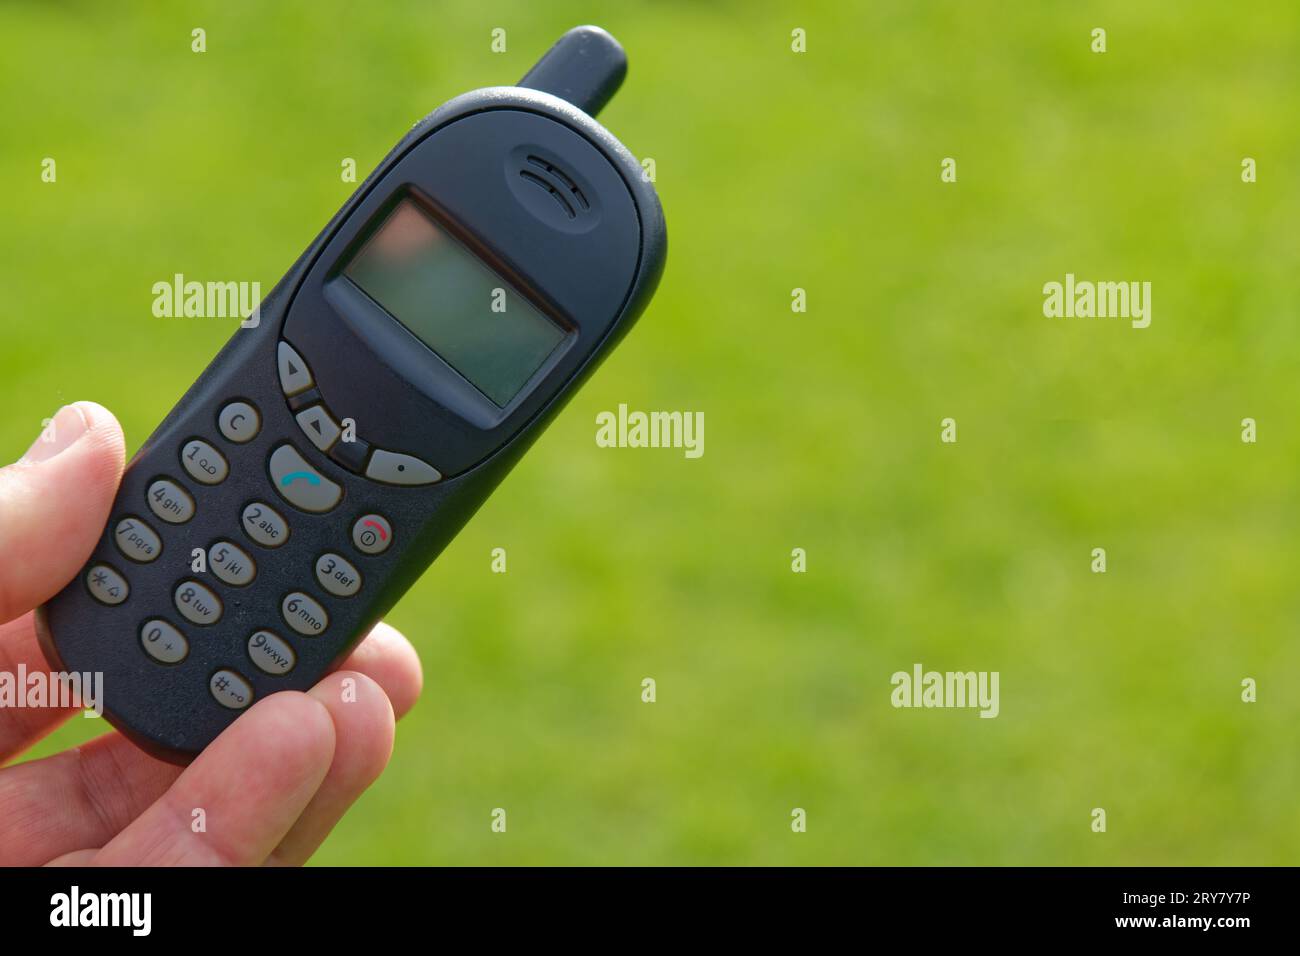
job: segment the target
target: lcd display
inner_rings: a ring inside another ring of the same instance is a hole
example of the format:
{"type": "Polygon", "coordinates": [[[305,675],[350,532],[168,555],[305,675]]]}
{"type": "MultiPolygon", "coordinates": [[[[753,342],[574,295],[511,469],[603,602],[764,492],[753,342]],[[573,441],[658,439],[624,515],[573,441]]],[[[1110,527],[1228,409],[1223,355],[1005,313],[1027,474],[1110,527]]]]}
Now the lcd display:
{"type": "Polygon", "coordinates": [[[351,281],[496,404],[505,407],[564,339],[566,332],[439,225],[414,201],[404,198],[373,233],[343,271],[351,281]]]}

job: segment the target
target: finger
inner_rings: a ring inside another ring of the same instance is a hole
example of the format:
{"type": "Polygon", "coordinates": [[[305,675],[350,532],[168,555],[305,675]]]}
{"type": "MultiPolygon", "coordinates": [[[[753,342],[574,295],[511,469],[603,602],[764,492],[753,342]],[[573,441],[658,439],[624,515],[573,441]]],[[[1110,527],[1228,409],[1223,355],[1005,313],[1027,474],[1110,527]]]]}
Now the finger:
{"type": "MultiPolygon", "coordinates": [[[[77,708],[44,707],[0,707],[0,765],[11,759],[64,722],[77,708]]],[[[29,613],[0,627],[0,673],[12,675],[16,683],[20,674],[49,674],[49,667],[36,639],[33,613],[29,613]]]]}
{"type": "Polygon", "coordinates": [[[378,778],[391,757],[395,725],[394,709],[380,684],[355,671],[341,671],[324,678],[310,693],[325,706],[334,722],[336,743],[333,760],[325,779],[304,812],[267,862],[278,865],[301,865],[311,856],[357,798],[378,778]]]}
{"type": "Polygon", "coordinates": [[[298,692],[280,692],[266,697],[235,722],[186,768],[165,794],[107,844],[95,858],[97,865],[255,865],[264,862],[316,794],[332,763],[335,747],[334,725],[329,711],[316,697],[298,692]]]}
{"type": "Polygon", "coordinates": [[[421,664],[414,648],[402,633],[384,622],[379,622],[343,663],[341,669],[362,672],[379,684],[390,701],[397,718],[405,716],[415,704],[421,691],[423,681],[421,664]]]}
{"type": "MultiPolygon", "coordinates": [[[[344,662],[342,668],[363,672],[379,683],[389,698],[398,717],[404,716],[414,705],[422,688],[422,671],[417,653],[407,639],[393,627],[381,622],[367,636],[344,662]]],[[[76,708],[0,708],[0,765],[21,753],[77,712],[76,708]]],[[[21,666],[29,673],[48,673],[48,666],[36,640],[33,616],[29,614],[9,624],[0,626],[0,671],[17,675],[21,666]]]]}
{"type": "MultiPolygon", "coordinates": [[[[77,749],[0,771],[0,846],[0,865],[36,865],[80,849],[103,847],[161,796],[181,773],[181,768],[152,758],[118,733],[106,734],[77,749]]],[[[418,694],[421,680],[418,658],[408,642],[395,629],[382,624],[373,629],[344,664],[347,669],[361,672],[380,685],[390,699],[405,700],[407,710],[418,694]]]]}
{"type": "Polygon", "coordinates": [[[110,732],[82,746],[39,760],[25,763],[0,771],[0,866],[35,866],[80,849],[102,847],[163,795],[182,773],[182,768],[154,759],[118,734],[110,732]]]}
{"type": "Polygon", "coordinates": [[[90,555],[104,527],[123,471],[124,447],[121,428],[110,412],[95,403],[79,402],[62,408],[20,461],[0,469],[0,622],[8,621],[46,601],[75,576],[90,555]]]}
{"type": "Polygon", "coordinates": [[[85,849],[66,854],[50,861],[47,865],[53,867],[84,867],[92,865],[98,849],[85,849]]]}

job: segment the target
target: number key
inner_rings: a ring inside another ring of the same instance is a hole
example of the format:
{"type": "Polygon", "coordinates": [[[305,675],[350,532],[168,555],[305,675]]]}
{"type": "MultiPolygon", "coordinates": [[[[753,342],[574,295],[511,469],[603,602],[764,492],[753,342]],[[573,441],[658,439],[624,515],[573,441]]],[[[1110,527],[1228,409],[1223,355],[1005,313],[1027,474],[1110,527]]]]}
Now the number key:
{"type": "Polygon", "coordinates": [[[253,502],[244,508],[242,515],[243,526],[246,533],[253,541],[267,548],[278,548],[289,539],[289,526],[283,517],[268,505],[262,502],[253,502]]]}
{"type": "Polygon", "coordinates": [[[244,586],[252,581],[256,573],[255,563],[249,555],[233,543],[222,540],[211,546],[208,552],[208,567],[221,581],[234,586],[244,586]]]}
{"type": "Polygon", "coordinates": [[[151,619],[142,626],[140,635],[143,648],[153,659],[166,664],[174,664],[183,660],[188,654],[188,643],[185,637],[167,621],[162,619],[151,619]]]}
{"type": "Polygon", "coordinates": [[[305,636],[315,636],[324,632],[329,622],[328,614],[322,606],[311,597],[301,592],[294,592],[285,596],[282,602],[282,615],[287,623],[292,629],[305,636]]]}
{"type": "Polygon", "coordinates": [[[219,597],[207,587],[197,581],[185,580],[174,591],[174,602],[179,613],[195,624],[204,625],[215,624],[221,617],[224,608],[219,597]]]}
{"type": "Polygon", "coordinates": [[[190,520],[195,512],[195,502],[188,492],[170,479],[158,479],[150,485],[147,492],[148,504],[153,513],[164,521],[173,524],[181,524],[190,520]]]}
{"type": "Polygon", "coordinates": [[[338,554],[326,553],[318,558],[315,567],[316,579],[325,590],[339,597],[350,597],[357,593],[361,585],[361,575],[353,565],[338,554]]]}
{"type": "Polygon", "coordinates": [[[151,562],[158,557],[162,549],[161,539],[143,520],[133,516],[120,519],[115,529],[115,541],[122,554],[134,561],[141,563],[151,562]]]}
{"type": "Polygon", "coordinates": [[[229,469],[225,457],[208,443],[199,439],[193,439],[184,446],[181,456],[181,463],[190,476],[202,484],[214,485],[221,482],[227,477],[229,469]]]}

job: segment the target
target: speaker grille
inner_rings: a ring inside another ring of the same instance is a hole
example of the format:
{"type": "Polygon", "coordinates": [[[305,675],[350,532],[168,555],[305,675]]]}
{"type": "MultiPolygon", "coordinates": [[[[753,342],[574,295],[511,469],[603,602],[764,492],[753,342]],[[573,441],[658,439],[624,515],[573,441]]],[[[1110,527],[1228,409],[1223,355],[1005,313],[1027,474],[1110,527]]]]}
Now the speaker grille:
{"type": "Polygon", "coordinates": [[[535,155],[530,155],[525,159],[530,168],[521,169],[518,174],[522,179],[548,192],[559,205],[569,220],[573,219],[590,208],[589,201],[580,188],[571,178],[553,164],[535,155]]]}

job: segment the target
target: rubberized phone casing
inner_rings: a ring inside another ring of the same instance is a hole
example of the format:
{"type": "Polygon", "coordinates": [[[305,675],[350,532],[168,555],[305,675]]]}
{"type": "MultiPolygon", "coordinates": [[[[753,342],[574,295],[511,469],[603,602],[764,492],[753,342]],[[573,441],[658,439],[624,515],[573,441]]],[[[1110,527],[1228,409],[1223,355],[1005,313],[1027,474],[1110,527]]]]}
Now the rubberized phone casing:
{"type": "Polygon", "coordinates": [[[86,568],[106,562],[130,584],[127,600],[110,607],[90,596],[85,570],[37,613],[41,646],[54,669],[103,673],[104,716],[139,746],[173,763],[188,761],[240,715],[217,701],[208,687],[213,674],[229,667],[245,677],[257,699],[283,689],[307,690],[336,665],[417,579],[469,519],[600,360],[628,330],[653,294],[666,258],[666,232],[658,199],[632,155],[594,119],[561,98],[521,86],[477,90],[450,101],[416,125],[369,176],[261,304],[259,324],[236,333],[137,453],[127,469],[110,520],[86,568]],[[412,197],[546,313],[570,329],[569,340],[512,403],[501,409],[438,366],[445,363],[378,307],[338,278],[338,269],[374,225],[402,197],[412,197]],[[383,485],[339,463],[307,441],[279,384],[276,353],[283,339],[304,357],[324,402],[336,416],[355,419],[358,435],[372,446],[418,456],[442,472],[442,481],[417,487],[383,485]],[[342,487],[341,502],[324,515],[298,510],[277,494],[267,473],[270,454],[287,441],[319,474],[342,487]],[[190,570],[190,553],[222,541],[238,543],[256,562],[255,580],[241,588],[190,570]],[[181,525],[159,522],[148,508],[145,491],[161,476],[180,484],[197,502],[194,517],[181,525]],[[290,522],[289,540],[274,548],[259,547],[241,529],[241,511],[253,501],[270,503],[290,522]],[[161,555],[144,565],[125,558],[114,542],[114,528],[123,516],[142,517],[162,538],[161,555]],[[177,615],[174,593],[186,580],[198,580],[219,595],[224,610],[216,624],[196,627],[177,615]],[[190,651],[180,664],[160,664],[141,648],[141,626],[161,617],[185,632],[190,651]],[[216,447],[229,464],[229,476],[213,487],[194,482],[179,463],[181,448],[196,437],[216,447]],[[290,642],[297,661],[288,673],[269,675],[250,663],[247,641],[257,629],[270,629],[290,642]],[[319,587],[312,568],[326,551],[344,555],[361,572],[361,589],[352,597],[336,598],[319,587]],[[293,592],[305,592],[327,610],[329,625],[319,636],[301,637],[285,626],[280,603],[293,592]],[[261,414],[261,430],[244,445],[225,440],[217,425],[222,408],[236,399],[253,404],[261,414]],[[350,539],[353,522],[371,512],[391,522],[393,544],[380,555],[358,553],[350,539]],[[520,174],[541,160],[583,193],[566,204],[520,174]]]}

